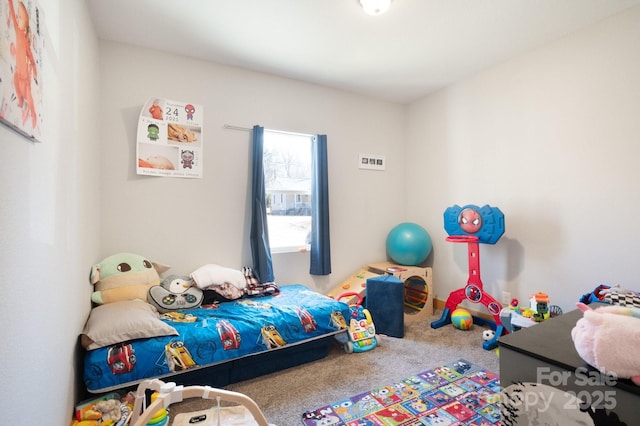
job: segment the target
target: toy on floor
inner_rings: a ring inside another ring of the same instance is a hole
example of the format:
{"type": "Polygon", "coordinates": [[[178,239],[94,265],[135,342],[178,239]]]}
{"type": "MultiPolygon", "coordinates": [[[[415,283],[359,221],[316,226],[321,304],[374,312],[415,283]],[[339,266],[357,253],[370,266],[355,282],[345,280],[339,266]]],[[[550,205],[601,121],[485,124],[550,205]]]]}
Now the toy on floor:
{"type": "Polygon", "coordinates": [[[446,209],[444,213],[444,227],[448,234],[447,241],[455,243],[466,243],[468,247],[468,255],[469,273],[466,287],[451,292],[447,300],[441,318],[431,323],[432,328],[439,328],[451,322],[451,313],[465,299],[473,303],[479,303],[485,306],[494,319],[493,322],[477,316],[472,316],[474,323],[481,325],[488,325],[497,332],[492,340],[483,341],[483,349],[488,350],[494,349],[497,345],[497,339],[506,331],[502,325],[500,315],[503,306],[484,290],[482,281],[480,277],[480,262],[479,243],[495,244],[504,233],[504,215],[498,208],[487,205],[480,207],[473,205],[460,206],[455,205],[446,209]]]}
{"type": "MultiPolygon", "coordinates": [[[[407,308],[404,313],[404,323],[408,323],[431,317],[433,313],[433,300],[434,296],[433,285],[433,273],[431,267],[411,266],[403,266],[387,261],[369,263],[327,293],[329,297],[333,298],[345,292],[355,292],[365,297],[368,279],[390,274],[396,277],[404,283],[404,304],[407,308]]],[[[355,297],[343,299],[345,303],[350,304],[356,301],[355,297]]]]}
{"type": "Polygon", "coordinates": [[[541,322],[550,317],[549,310],[549,298],[547,293],[542,292],[538,292],[531,296],[530,300],[530,304],[531,308],[534,312],[532,317],[535,322],[541,322]]]}
{"type": "MultiPolygon", "coordinates": [[[[168,412],[166,408],[160,408],[151,418],[146,424],[148,426],[163,426],[167,424],[169,419],[168,416],[168,412]]],[[[159,395],[159,391],[156,391],[151,394],[151,403],[155,402],[159,395]]]]}
{"type": "Polygon", "coordinates": [[[513,298],[508,308],[504,308],[500,313],[501,321],[505,330],[510,333],[536,324],[537,323],[556,316],[562,315],[563,311],[558,305],[550,305],[548,295],[542,292],[538,292],[529,298],[530,306],[526,307],[521,307],[517,298],[513,298]]]}
{"type": "Polygon", "coordinates": [[[76,407],[76,414],[70,426],[124,426],[127,421],[133,405],[129,397],[130,392],[121,397],[118,392],[113,392],[98,398],[82,403],[76,407]]]}
{"type": "Polygon", "coordinates": [[[272,426],[267,420],[255,401],[246,395],[236,392],[204,386],[190,386],[178,385],[174,382],[163,382],[157,379],[141,381],[135,393],[135,401],[129,425],[134,426],[160,426],[168,423],[167,409],[171,404],[194,398],[201,398],[216,402],[211,409],[177,414],[171,424],[178,426],[185,426],[189,424],[212,425],[225,425],[272,426]],[[154,391],[156,395],[150,405],[146,407],[147,395],[149,391],[154,391]],[[236,405],[221,405],[222,401],[238,404],[236,405]]]}
{"type": "Polygon", "coordinates": [[[484,331],[483,329],[482,337],[484,341],[489,341],[495,338],[495,331],[491,329],[485,329],[484,331]]]}
{"type": "Polygon", "coordinates": [[[379,338],[375,333],[375,328],[370,314],[368,310],[362,307],[362,297],[357,293],[346,292],[336,298],[336,301],[344,297],[356,297],[358,301],[350,306],[350,316],[347,330],[348,340],[344,344],[344,350],[348,353],[357,353],[369,351],[373,349],[380,344],[379,338]]]}
{"type": "Polygon", "coordinates": [[[577,303],[578,308],[583,311],[583,318],[579,319],[570,333],[577,352],[583,360],[607,375],[613,375],[618,378],[630,378],[636,385],[640,385],[640,359],[637,354],[640,347],[640,309],[617,306],[606,306],[594,310],[582,303],[577,303]]]}
{"type": "Polygon", "coordinates": [[[530,307],[523,307],[519,306],[519,301],[517,298],[513,298],[509,306],[509,309],[525,318],[531,318],[535,312],[535,310],[530,307]]]}
{"type": "Polygon", "coordinates": [[[456,308],[451,314],[451,322],[454,327],[461,330],[470,330],[473,324],[473,320],[472,316],[468,310],[461,308],[456,308]]]}

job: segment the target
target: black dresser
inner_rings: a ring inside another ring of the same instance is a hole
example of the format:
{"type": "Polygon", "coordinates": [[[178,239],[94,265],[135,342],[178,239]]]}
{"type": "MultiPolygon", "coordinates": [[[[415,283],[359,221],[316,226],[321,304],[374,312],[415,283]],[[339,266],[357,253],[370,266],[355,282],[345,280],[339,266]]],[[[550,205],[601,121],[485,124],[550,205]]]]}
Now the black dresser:
{"type": "MultiPolygon", "coordinates": [[[[500,361],[500,379],[503,390],[503,424],[526,424],[513,419],[522,415],[524,410],[537,410],[523,416],[530,418],[545,415],[541,410],[549,410],[547,417],[556,419],[558,424],[590,424],[581,422],[582,418],[588,415],[595,425],[640,425],[640,387],[629,380],[617,378],[601,373],[584,362],[578,354],[571,338],[571,331],[583,313],[578,309],[535,325],[501,337],[498,341],[500,361]],[[567,418],[562,420],[564,414],[567,418]]],[[[596,308],[607,305],[593,304],[589,307],[596,308]]]]}

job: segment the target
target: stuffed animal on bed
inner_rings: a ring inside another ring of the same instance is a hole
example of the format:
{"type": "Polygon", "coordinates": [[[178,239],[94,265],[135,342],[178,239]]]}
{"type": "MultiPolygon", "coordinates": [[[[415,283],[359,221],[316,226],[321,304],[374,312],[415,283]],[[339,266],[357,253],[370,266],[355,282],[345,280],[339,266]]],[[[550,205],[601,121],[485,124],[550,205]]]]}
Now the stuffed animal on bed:
{"type": "Polygon", "coordinates": [[[92,267],[90,275],[90,281],[95,287],[90,300],[97,304],[105,304],[119,301],[140,299],[146,302],[148,292],[151,287],[160,284],[160,274],[168,270],[168,266],[153,262],[140,255],[131,253],[118,253],[104,259],[92,267]]]}
{"type": "Polygon", "coordinates": [[[640,347],[640,309],[617,306],[606,306],[594,310],[582,303],[577,303],[578,308],[583,311],[583,318],[577,321],[576,326],[572,329],[571,334],[576,350],[582,359],[605,374],[614,374],[619,378],[630,378],[635,384],[640,385],[640,358],[638,354],[640,347]]]}
{"type": "Polygon", "coordinates": [[[182,277],[174,275],[170,275],[163,280],[159,285],[153,286],[149,289],[148,296],[148,302],[157,308],[160,313],[193,308],[200,306],[204,298],[204,294],[202,290],[196,287],[189,277],[182,277]]]}

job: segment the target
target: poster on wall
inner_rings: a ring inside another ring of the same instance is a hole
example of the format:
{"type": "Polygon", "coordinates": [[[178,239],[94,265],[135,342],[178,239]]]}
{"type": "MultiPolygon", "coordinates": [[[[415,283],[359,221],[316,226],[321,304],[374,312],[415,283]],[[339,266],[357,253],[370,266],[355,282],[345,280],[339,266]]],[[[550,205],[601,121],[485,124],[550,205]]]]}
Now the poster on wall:
{"type": "Polygon", "coordinates": [[[137,132],[137,174],[141,175],[192,178],[201,178],[203,169],[202,164],[203,152],[202,126],[203,110],[202,106],[187,102],[181,102],[160,98],[150,98],[143,107],[140,115],[137,132]]]}
{"type": "Polygon", "coordinates": [[[42,108],[43,101],[42,92],[42,58],[44,51],[43,15],[38,3],[32,0],[2,0],[0,4],[0,123],[31,140],[41,142],[43,117],[42,108]]]}

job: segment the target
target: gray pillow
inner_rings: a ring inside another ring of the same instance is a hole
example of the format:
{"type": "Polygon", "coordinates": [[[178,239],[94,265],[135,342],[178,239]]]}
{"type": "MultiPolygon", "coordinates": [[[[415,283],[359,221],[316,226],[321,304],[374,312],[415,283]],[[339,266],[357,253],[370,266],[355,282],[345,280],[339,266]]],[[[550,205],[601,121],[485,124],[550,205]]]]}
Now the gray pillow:
{"type": "Polygon", "coordinates": [[[159,313],[153,306],[145,302],[136,300],[128,300],[100,305],[92,309],[81,336],[81,345],[88,350],[95,349],[130,340],[144,338],[169,335],[178,335],[176,329],[159,319],[159,313]]]}

